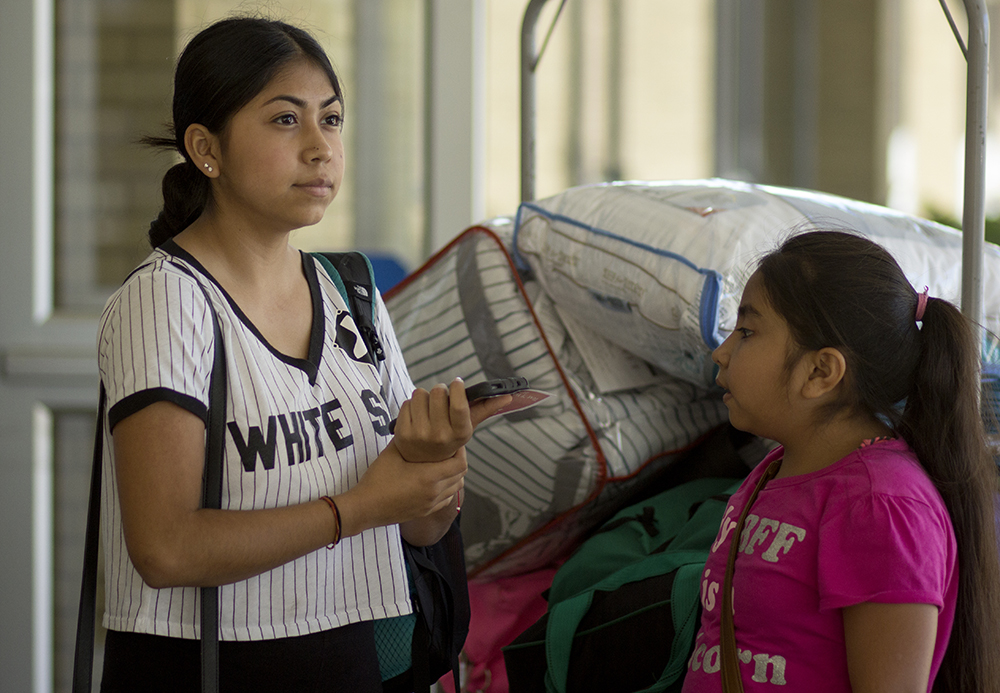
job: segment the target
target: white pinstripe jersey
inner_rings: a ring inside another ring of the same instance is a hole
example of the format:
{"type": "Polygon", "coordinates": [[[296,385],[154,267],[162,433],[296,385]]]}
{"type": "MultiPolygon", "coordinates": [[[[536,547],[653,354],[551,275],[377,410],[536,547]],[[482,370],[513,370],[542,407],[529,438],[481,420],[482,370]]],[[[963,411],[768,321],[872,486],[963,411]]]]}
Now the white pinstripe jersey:
{"type": "MultiPolygon", "coordinates": [[[[307,360],[285,356],[270,346],[226,293],[191,256],[170,241],[155,251],[108,302],[102,317],[99,340],[100,371],[108,396],[103,473],[102,535],[105,548],[106,628],[185,638],[199,637],[198,588],[153,589],[144,583],[130,561],[123,538],[110,432],[117,422],[153,402],[167,400],[206,418],[214,344],[213,323],[198,281],[207,290],[219,319],[226,350],[228,386],[222,508],[238,510],[287,506],[343,492],[355,483],[390,439],[388,424],[413,389],[381,296],[376,297],[374,321],[387,355],[378,369],[357,359],[366,351],[346,304],[324,270],[303,253],[303,269],[313,297],[313,325],[307,360]]],[[[359,621],[411,613],[398,525],[371,529],[343,540],[334,550],[321,549],[255,577],[220,587],[220,633],[223,640],[258,640],[303,635],[359,621]]]]}

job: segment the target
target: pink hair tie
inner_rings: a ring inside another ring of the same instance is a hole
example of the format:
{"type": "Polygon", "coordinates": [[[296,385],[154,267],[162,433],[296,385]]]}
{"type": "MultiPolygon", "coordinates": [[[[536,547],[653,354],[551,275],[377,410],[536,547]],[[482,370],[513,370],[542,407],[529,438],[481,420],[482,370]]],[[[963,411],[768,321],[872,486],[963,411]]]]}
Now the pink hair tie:
{"type": "Polygon", "coordinates": [[[915,320],[918,322],[922,321],[929,296],[928,295],[929,287],[925,286],[924,291],[918,295],[915,316],[915,320]]]}

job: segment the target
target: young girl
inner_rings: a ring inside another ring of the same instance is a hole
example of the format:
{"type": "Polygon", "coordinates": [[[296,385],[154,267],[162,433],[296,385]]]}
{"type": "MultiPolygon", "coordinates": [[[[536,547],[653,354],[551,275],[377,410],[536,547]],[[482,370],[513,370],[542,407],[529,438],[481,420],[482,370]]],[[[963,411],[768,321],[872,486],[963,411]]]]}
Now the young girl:
{"type": "Polygon", "coordinates": [[[172,137],[149,141],[175,150],[184,158],[163,178],[164,209],[148,231],[154,251],[109,301],[102,319],[99,346],[101,376],[108,393],[103,512],[107,634],[103,691],[199,690],[198,587],[220,585],[221,683],[223,691],[377,691],[381,689],[371,621],[411,612],[399,536],[421,546],[438,540],[455,518],[466,465],[463,446],[477,422],[505,403],[506,397],[469,408],[460,383],[415,393],[381,298],[376,296],[374,321],[386,354],[377,367],[364,360],[363,342],[335,285],[312,257],[289,247],[290,231],[319,221],[340,187],[344,167],[342,91],[329,60],[312,36],[281,22],[244,18],[218,22],[195,36],[178,60],[174,87],[172,137]],[[200,510],[209,383],[213,360],[213,312],[218,315],[226,351],[228,383],[222,510],[200,510]],[[398,414],[396,437],[389,436],[387,423],[398,414]]]}
{"type": "Polygon", "coordinates": [[[727,646],[722,624],[727,559],[733,542],[738,542],[731,594],[735,641],[734,660],[744,691],[1000,691],[1000,577],[994,521],[998,473],[987,451],[978,404],[978,345],[967,321],[949,302],[915,292],[892,257],[881,247],[857,235],[830,231],[796,235],[763,260],[744,288],[735,331],[713,354],[733,426],[781,443],[753,472],[731,500],[702,577],[702,624],[684,683],[684,692],[721,691],[727,646]],[[753,492],[764,474],[774,475],[752,501],[753,492]],[[748,502],[752,503],[741,532],[736,525],[748,502]]]}

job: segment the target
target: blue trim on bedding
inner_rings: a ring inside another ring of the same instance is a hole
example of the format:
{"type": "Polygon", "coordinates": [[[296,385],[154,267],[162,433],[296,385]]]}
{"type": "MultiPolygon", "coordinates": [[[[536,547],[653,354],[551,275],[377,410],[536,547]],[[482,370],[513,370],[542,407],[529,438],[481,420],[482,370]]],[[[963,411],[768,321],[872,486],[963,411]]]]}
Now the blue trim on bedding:
{"type": "Polygon", "coordinates": [[[515,219],[511,253],[517,267],[522,270],[527,270],[529,266],[526,260],[520,254],[517,241],[521,226],[522,211],[526,208],[550,219],[563,222],[582,229],[594,234],[625,243],[660,256],[675,260],[705,276],[699,309],[699,323],[702,339],[709,348],[713,350],[721,344],[724,338],[719,332],[718,303],[721,292],[723,277],[718,271],[698,266],[682,255],[643,243],[631,240],[564,215],[551,212],[531,202],[524,202],[519,206],[515,219]]]}
{"type": "Polygon", "coordinates": [[[725,338],[719,331],[719,312],[718,307],[722,288],[723,276],[716,270],[706,270],[707,275],[702,289],[701,302],[699,314],[699,323],[702,339],[709,348],[713,350],[719,346],[725,338]]]}

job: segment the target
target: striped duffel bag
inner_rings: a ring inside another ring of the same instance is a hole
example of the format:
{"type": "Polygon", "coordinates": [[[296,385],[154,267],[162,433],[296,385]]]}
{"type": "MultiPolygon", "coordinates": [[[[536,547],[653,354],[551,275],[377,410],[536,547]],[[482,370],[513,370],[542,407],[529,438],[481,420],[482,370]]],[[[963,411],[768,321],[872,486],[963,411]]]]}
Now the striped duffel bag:
{"type": "Polygon", "coordinates": [[[539,569],[568,554],[589,530],[604,521],[628,501],[630,491],[649,481],[711,430],[727,420],[720,395],[661,373],[646,385],[620,390],[597,386],[573,338],[581,335],[579,324],[572,337],[539,282],[519,277],[508,252],[513,227],[506,219],[465,231],[386,295],[386,303],[410,373],[417,386],[428,388],[460,376],[469,384],[494,377],[525,376],[533,387],[554,395],[535,408],[496,417],[481,424],[467,447],[469,465],[461,524],[470,578],[489,579],[539,569]]]}

